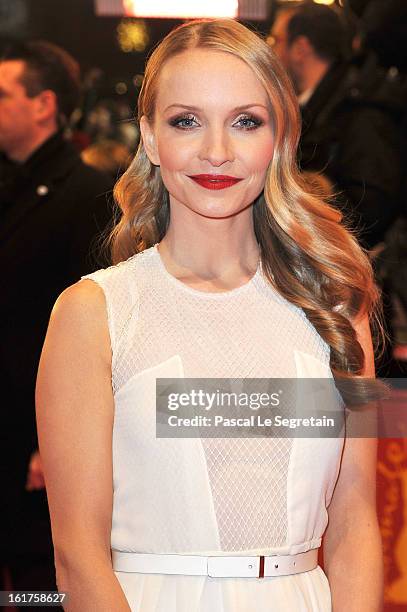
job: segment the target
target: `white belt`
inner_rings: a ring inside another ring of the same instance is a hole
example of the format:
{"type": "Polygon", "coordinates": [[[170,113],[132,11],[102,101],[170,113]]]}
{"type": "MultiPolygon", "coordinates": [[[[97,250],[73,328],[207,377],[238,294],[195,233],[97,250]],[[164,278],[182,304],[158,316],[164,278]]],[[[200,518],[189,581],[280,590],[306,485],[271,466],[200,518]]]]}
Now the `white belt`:
{"type": "Polygon", "coordinates": [[[318,547],[303,553],[291,555],[256,556],[208,556],[165,554],[152,554],[112,551],[112,565],[114,571],[144,573],[197,575],[215,577],[253,577],[257,578],[288,575],[313,570],[318,564],[318,547]]]}

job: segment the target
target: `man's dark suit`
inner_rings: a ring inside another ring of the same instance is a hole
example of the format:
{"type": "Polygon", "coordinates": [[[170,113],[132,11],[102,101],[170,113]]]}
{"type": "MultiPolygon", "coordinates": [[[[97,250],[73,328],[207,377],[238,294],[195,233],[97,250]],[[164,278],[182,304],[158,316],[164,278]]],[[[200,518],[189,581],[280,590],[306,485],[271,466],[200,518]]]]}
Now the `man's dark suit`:
{"type": "Polygon", "coordinates": [[[302,110],[303,125],[299,151],[301,169],[322,172],[333,182],[335,192],[339,192],[338,204],[356,227],[362,230],[361,238],[366,246],[371,247],[383,239],[384,234],[397,215],[399,202],[401,174],[400,146],[397,119],[403,114],[398,88],[378,72],[366,75],[363,70],[354,66],[340,63],[333,66],[323,78],[302,110]]]}
{"type": "Polygon", "coordinates": [[[48,140],[22,165],[11,164],[4,156],[0,164],[0,258],[1,264],[0,329],[1,430],[0,439],[1,467],[0,562],[11,564],[15,588],[52,588],[48,584],[40,585],[41,577],[35,578],[30,563],[38,568],[41,564],[40,553],[44,554],[44,564],[49,557],[50,539],[44,491],[28,492],[24,490],[30,454],[36,447],[34,393],[37,368],[51,310],[58,295],[68,286],[79,280],[80,276],[101,266],[104,262],[97,261],[91,251],[97,252],[97,237],[106,227],[112,216],[109,195],[111,184],[106,177],[90,167],[85,166],[72,146],[58,132],[48,140]]]}

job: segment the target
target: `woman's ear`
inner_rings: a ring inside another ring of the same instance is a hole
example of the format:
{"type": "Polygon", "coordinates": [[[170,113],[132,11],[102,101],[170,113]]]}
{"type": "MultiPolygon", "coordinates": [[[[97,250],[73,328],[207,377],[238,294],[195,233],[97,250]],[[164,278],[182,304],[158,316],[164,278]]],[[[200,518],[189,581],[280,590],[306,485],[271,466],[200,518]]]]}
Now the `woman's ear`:
{"type": "Polygon", "coordinates": [[[140,120],[140,130],[141,136],[146,153],[150,161],[154,165],[159,166],[160,162],[158,154],[154,132],[146,116],[144,114],[140,120]]]}

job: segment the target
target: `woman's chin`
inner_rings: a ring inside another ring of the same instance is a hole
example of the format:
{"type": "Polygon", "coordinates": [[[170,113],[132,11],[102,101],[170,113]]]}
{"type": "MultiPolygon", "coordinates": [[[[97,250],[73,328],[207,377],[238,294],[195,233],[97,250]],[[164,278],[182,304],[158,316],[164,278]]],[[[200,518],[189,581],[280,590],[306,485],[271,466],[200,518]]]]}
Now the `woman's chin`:
{"type": "Polygon", "coordinates": [[[223,205],[219,202],[205,205],[200,204],[199,206],[188,207],[191,211],[203,217],[217,219],[225,219],[233,217],[238,215],[251,206],[251,203],[247,204],[243,204],[232,206],[227,206],[223,205]]]}

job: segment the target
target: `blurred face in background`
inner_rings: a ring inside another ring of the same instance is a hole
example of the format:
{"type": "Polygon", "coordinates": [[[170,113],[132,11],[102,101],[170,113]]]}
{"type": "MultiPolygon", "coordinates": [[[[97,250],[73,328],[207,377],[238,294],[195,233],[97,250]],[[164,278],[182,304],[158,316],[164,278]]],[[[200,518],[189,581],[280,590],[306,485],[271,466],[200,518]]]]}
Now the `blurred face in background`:
{"type": "Polygon", "coordinates": [[[301,75],[301,52],[295,41],[292,45],[288,45],[287,31],[289,22],[294,14],[295,12],[289,9],[278,12],[271,31],[270,42],[273,50],[279,58],[289,75],[298,94],[299,86],[299,82],[301,75]]]}
{"type": "Polygon", "coordinates": [[[151,126],[144,116],[141,121],[144,146],[152,163],[160,166],[162,179],[170,195],[171,206],[180,206],[206,217],[223,218],[237,214],[251,205],[263,189],[268,167],[273,155],[273,133],[267,93],[250,67],[242,60],[229,53],[197,48],[183,52],[167,61],[163,67],[159,77],[154,120],[151,126]]]}
{"type": "Polygon", "coordinates": [[[287,26],[293,14],[293,12],[289,10],[278,12],[272,27],[270,40],[273,50],[277,55],[287,70],[290,60],[290,54],[287,39],[287,26]]]}
{"type": "Polygon", "coordinates": [[[26,91],[20,80],[23,74],[25,66],[23,61],[8,61],[0,62],[0,150],[12,158],[15,151],[19,151],[31,137],[35,120],[36,102],[36,98],[30,98],[26,95],[26,91]]]}

